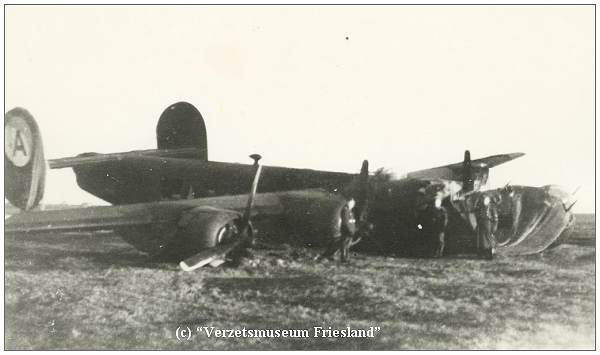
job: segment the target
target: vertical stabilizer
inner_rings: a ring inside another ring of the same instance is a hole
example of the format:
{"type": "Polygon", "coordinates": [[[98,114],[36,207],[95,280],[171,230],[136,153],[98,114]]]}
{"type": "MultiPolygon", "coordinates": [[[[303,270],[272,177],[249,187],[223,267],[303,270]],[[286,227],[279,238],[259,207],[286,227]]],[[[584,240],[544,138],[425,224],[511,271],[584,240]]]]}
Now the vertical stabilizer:
{"type": "MultiPolygon", "coordinates": [[[[157,145],[159,149],[198,148],[198,154],[196,159],[208,161],[207,144],[207,134],[204,119],[196,107],[189,103],[185,102],[178,102],[167,107],[160,116],[156,129],[157,145]]],[[[177,195],[195,197],[193,185],[198,182],[185,180],[185,177],[161,177],[160,186],[160,193],[163,198],[171,198],[177,195]]]]}
{"type": "Polygon", "coordinates": [[[38,126],[32,115],[26,110],[22,108],[14,108],[5,114],[5,149],[4,153],[5,179],[5,197],[13,205],[23,210],[30,210],[37,206],[43,197],[45,181],[45,164],[42,140],[38,126]]]}
{"type": "Polygon", "coordinates": [[[199,159],[208,160],[207,149],[207,134],[204,120],[200,112],[192,104],[185,102],[179,102],[169,106],[164,110],[159,119],[156,130],[158,149],[197,148],[200,150],[200,154],[199,159]]]}

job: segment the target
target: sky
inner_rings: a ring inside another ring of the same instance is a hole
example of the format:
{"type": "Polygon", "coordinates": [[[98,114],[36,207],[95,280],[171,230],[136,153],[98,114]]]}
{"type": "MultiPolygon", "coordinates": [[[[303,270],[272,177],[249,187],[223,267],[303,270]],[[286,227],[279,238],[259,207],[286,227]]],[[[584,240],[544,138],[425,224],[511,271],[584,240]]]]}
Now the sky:
{"type": "MultiPolygon", "coordinates": [[[[59,158],[92,151],[104,153],[155,148],[155,125],[162,111],[173,102],[188,101],[199,109],[207,123],[209,160],[251,163],[248,154],[261,153],[264,164],[358,173],[362,159],[369,159],[371,168],[385,167],[400,176],[408,172],[461,161],[465,148],[470,150],[473,159],[499,153],[524,152],[526,156],[490,170],[490,189],[510,183],[537,186],[556,184],[571,192],[580,186],[575,212],[594,212],[595,203],[595,175],[594,6],[169,6],[5,6],[5,112],[17,106],[27,108],[37,120],[42,133],[46,158],[59,158]]],[[[78,188],[70,168],[48,171],[45,202],[102,203],[78,188]]]]}

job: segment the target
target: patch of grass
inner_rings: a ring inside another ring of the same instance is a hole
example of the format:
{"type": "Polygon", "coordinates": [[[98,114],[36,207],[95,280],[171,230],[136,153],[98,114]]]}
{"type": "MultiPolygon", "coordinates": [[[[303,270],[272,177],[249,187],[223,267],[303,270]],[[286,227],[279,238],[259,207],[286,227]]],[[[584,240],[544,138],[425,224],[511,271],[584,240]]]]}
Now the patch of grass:
{"type": "MultiPolygon", "coordinates": [[[[330,262],[315,263],[312,259],[319,250],[288,248],[256,251],[254,260],[236,268],[204,268],[192,273],[180,272],[176,264],[154,263],[112,234],[49,235],[5,237],[5,345],[7,349],[195,349],[216,350],[247,349],[371,349],[388,350],[411,349],[491,349],[594,348],[595,327],[595,243],[565,244],[539,255],[524,257],[501,257],[493,261],[476,260],[466,257],[436,260],[393,258],[358,254],[346,265],[330,262]],[[382,327],[375,337],[366,339],[338,338],[281,338],[269,339],[247,338],[211,338],[198,334],[190,341],[177,341],[174,331],[180,326],[211,326],[227,329],[311,329],[315,326],[342,328],[349,326],[356,328],[382,327]]],[[[574,240],[595,240],[594,218],[579,219],[574,240]]]]}

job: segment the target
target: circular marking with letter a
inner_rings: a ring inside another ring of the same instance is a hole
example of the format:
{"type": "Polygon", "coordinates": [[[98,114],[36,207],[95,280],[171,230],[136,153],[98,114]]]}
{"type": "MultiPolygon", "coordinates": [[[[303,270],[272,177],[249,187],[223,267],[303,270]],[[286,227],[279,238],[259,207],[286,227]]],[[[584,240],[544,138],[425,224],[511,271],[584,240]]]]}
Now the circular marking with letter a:
{"type": "Polygon", "coordinates": [[[33,139],[31,129],[25,120],[22,117],[14,116],[9,118],[5,125],[5,155],[16,167],[24,167],[30,162],[33,152],[33,139]]]}

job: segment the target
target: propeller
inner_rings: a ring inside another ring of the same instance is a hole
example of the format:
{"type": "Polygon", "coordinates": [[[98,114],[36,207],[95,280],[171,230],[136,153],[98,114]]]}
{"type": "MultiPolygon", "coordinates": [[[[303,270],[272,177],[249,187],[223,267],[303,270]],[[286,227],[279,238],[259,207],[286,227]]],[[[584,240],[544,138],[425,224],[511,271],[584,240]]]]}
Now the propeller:
{"type": "Polygon", "coordinates": [[[262,158],[259,154],[253,154],[249,156],[254,160],[254,177],[247,203],[246,208],[242,217],[237,224],[236,236],[233,242],[222,244],[216,246],[202,251],[180,262],[180,267],[185,271],[191,271],[208,264],[215,265],[221,264],[223,259],[236,248],[247,246],[253,244],[253,237],[252,228],[250,222],[251,210],[253,205],[262,168],[258,161],[262,158]]]}
{"type": "Polygon", "coordinates": [[[465,150],[464,154],[463,167],[463,181],[462,192],[467,193],[474,190],[474,186],[473,176],[472,168],[471,159],[469,150],[465,150]]]}
{"type": "Polygon", "coordinates": [[[369,235],[373,231],[374,227],[371,223],[368,222],[368,213],[371,188],[369,184],[369,173],[368,169],[369,167],[368,160],[364,160],[362,164],[361,170],[358,176],[358,186],[355,198],[356,203],[353,211],[356,221],[356,232],[352,239],[350,246],[357,244],[364,237],[369,235]]]}
{"type": "Polygon", "coordinates": [[[358,179],[358,191],[356,200],[355,215],[360,223],[366,222],[367,216],[368,205],[369,197],[369,170],[368,172],[369,165],[368,160],[364,160],[361,167],[360,173],[358,179]]]}
{"type": "Polygon", "coordinates": [[[208,264],[218,262],[224,258],[229,253],[236,248],[242,244],[244,238],[238,238],[233,242],[225,244],[221,244],[209,249],[204,250],[180,262],[180,266],[182,270],[187,271],[192,271],[208,264]]]}
{"type": "Polygon", "coordinates": [[[251,211],[256,193],[257,188],[261,173],[262,167],[259,163],[259,161],[262,157],[258,154],[253,154],[249,156],[254,160],[255,174],[251,189],[247,203],[246,209],[243,216],[240,226],[242,233],[250,227],[250,217],[251,211]]]}

